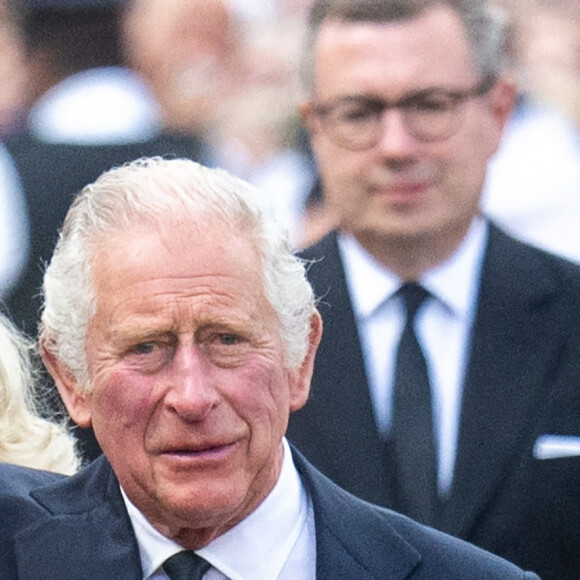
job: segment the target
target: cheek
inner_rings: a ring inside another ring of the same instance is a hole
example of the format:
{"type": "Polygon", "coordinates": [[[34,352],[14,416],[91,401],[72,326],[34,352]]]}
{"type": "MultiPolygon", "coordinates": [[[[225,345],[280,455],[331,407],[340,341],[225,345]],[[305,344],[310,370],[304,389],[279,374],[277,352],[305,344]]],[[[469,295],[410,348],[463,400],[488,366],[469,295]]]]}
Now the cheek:
{"type": "Polygon", "coordinates": [[[366,181],[371,165],[368,160],[353,152],[340,151],[335,148],[328,155],[328,160],[326,164],[320,164],[320,173],[323,181],[325,200],[329,205],[346,208],[350,206],[358,207],[361,198],[364,194],[366,181]]]}
{"type": "Polygon", "coordinates": [[[312,146],[320,173],[327,182],[338,173],[342,173],[344,165],[343,164],[344,150],[340,149],[335,146],[326,138],[320,135],[315,135],[310,142],[312,146]]]}
{"type": "Polygon", "coordinates": [[[491,134],[491,128],[480,123],[464,130],[453,139],[440,148],[432,155],[439,165],[442,190],[446,192],[449,203],[457,209],[464,206],[470,208],[475,204],[477,204],[482,191],[488,162],[494,150],[494,138],[491,134]]]}
{"type": "Polygon", "coordinates": [[[140,432],[139,425],[145,425],[154,405],[152,398],[152,387],[143,376],[136,378],[130,372],[116,371],[103,378],[96,384],[93,396],[93,427],[97,436],[105,441],[115,439],[119,433],[127,432],[135,434],[140,432]]]}
{"type": "Polygon", "coordinates": [[[288,382],[281,366],[274,368],[260,365],[247,369],[235,379],[240,388],[233,388],[230,394],[231,398],[231,403],[255,433],[267,430],[272,435],[283,435],[289,414],[290,400],[288,382]]]}
{"type": "Polygon", "coordinates": [[[450,184],[450,188],[454,187],[458,190],[457,197],[467,203],[478,200],[481,194],[483,188],[488,161],[491,155],[489,148],[484,141],[486,137],[482,136],[482,141],[478,143],[471,139],[471,145],[467,145],[459,153],[454,167],[455,171],[450,184]],[[472,196],[467,194],[472,191],[472,196]]]}
{"type": "Polygon", "coordinates": [[[501,137],[501,130],[497,120],[488,108],[480,108],[472,113],[479,115],[476,117],[471,116],[465,132],[463,141],[459,146],[459,150],[472,161],[471,166],[476,167],[485,166],[498,147],[501,137]]]}

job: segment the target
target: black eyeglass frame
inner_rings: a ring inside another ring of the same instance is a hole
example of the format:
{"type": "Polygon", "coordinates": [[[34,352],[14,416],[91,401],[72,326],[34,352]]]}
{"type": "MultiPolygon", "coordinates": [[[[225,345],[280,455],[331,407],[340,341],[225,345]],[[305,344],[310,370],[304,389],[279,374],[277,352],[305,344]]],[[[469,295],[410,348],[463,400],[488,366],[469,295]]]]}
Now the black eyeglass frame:
{"type": "MultiPolygon", "coordinates": [[[[331,140],[341,147],[352,150],[361,150],[368,149],[377,144],[381,137],[381,121],[386,111],[392,109],[398,109],[407,114],[417,112],[422,101],[435,96],[445,99],[447,102],[440,112],[450,115],[446,130],[436,131],[434,135],[430,135],[408,122],[408,117],[405,118],[405,125],[410,134],[418,140],[429,142],[444,141],[453,135],[459,129],[461,117],[459,107],[470,99],[483,96],[493,88],[497,81],[497,77],[493,75],[484,76],[474,87],[462,90],[433,89],[410,94],[395,102],[390,102],[380,99],[355,96],[349,97],[340,97],[327,103],[311,103],[311,110],[319,121],[331,140]],[[329,124],[328,120],[338,107],[350,104],[362,103],[374,108],[375,119],[368,135],[359,143],[352,137],[338,131],[329,124]]],[[[426,110],[422,111],[427,114],[426,110]]]]}

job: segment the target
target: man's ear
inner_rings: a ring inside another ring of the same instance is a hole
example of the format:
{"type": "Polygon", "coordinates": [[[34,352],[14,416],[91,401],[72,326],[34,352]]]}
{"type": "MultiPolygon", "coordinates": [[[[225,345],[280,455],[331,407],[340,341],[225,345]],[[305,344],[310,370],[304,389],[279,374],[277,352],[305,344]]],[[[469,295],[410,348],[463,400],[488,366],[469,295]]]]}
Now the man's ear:
{"type": "Polygon", "coordinates": [[[81,427],[90,427],[92,423],[90,406],[88,404],[90,393],[82,388],[78,381],[68,367],[49,350],[46,347],[45,341],[41,338],[40,345],[40,350],[43,362],[54,380],[57,386],[60,395],[70,416],[75,423],[81,427]]]}
{"type": "Polygon", "coordinates": [[[517,86],[515,82],[510,79],[505,78],[501,78],[496,81],[491,93],[493,113],[496,124],[499,131],[503,132],[513,110],[515,106],[517,97],[517,86]]]}
{"type": "Polygon", "coordinates": [[[290,411],[293,412],[303,407],[307,400],[310,392],[311,379],[313,374],[315,357],[322,336],[323,328],[322,318],[316,309],[310,320],[309,349],[302,363],[298,368],[290,370],[291,391],[290,394],[290,411]]]}

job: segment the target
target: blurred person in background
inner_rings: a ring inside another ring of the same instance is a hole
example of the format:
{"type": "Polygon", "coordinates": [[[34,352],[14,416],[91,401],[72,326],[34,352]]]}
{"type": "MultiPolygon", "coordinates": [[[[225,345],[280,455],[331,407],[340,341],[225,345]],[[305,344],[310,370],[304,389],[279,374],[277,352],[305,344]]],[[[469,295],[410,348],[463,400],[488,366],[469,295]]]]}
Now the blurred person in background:
{"type": "Polygon", "coordinates": [[[203,136],[208,146],[207,160],[212,165],[227,168],[269,194],[279,220],[289,229],[295,245],[301,240],[300,221],[306,197],[313,180],[313,168],[304,141],[296,112],[298,47],[302,32],[302,21],[279,10],[273,5],[263,5],[259,16],[252,11],[249,4],[226,0],[129,0],[123,24],[127,61],[149,85],[159,105],[164,131],[180,134],[197,133],[203,136]]]}
{"type": "Polygon", "coordinates": [[[35,357],[36,350],[33,342],[26,338],[10,321],[4,314],[0,313],[0,462],[10,463],[72,475],[80,466],[80,459],[76,452],[74,441],[63,422],[56,419],[45,418],[41,413],[47,411],[37,406],[43,395],[43,388],[38,380],[39,377],[35,363],[40,360],[35,357]]]}
{"type": "Polygon", "coordinates": [[[25,86],[25,72],[22,39],[12,18],[9,13],[7,4],[8,0],[0,0],[0,77],[1,81],[0,86],[0,140],[17,129],[23,116],[23,102],[25,86]]]}
{"type": "Polygon", "coordinates": [[[225,167],[242,176],[270,196],[278,219],[289,230],[292,243],[297,247],[305,246],[309,233],[305,217],[305,202],[314,180],[315,170],[304,129],[296,112],[300,93],[298,69],[300,45],[303,33],[303,21],[295,15],[282,12],[270,21],[251,19],[244,21],[244,33],[241,51],[245,74],[236,94],[224,102],[216,129],[216,165],[225,167]]]}
{"type": "Polygon", "coordinates": [[[18,129],[23,117],[25,82],[23,44],[17,28],[7,6],[7,0],[0,0],[0,183],[0,300],[6,297],[19,280],[25,265],[28,252],[28,222],[26,212],[26,204],[20,181],[12,158],[1,141],[18,129]]]}
{"type": "Polygon", "coordinates": [[[122,28],[125,59],[147,84],[159,106],[160,121],[165,130],[172,133],[205,133],[213,124],[221,102],[235,91],[241,80],[242,71],[239,60],[239,34],[237,26],[225,0],[127,0],[124,12],[122,28]]]}
{"type": "MultiPolygon", "coordinates": [[[[495,0],[491,3],[498,8],[508,31],[506,46],[506,73],[518,82],[518,95],[515,107],[509,118],[498,150],[490,160],[481,203],[482,211],[513,235],[527,242],[576,262],[580,262],[580,112],[580,4],[575,0],[495,0]]],[[[325,203],[318,181],[308,197],[308,211],[320,228],[313,230],[314,239],[337,224],[337,217],[325,203]]]]}
{"type": "Polygon", "coordinates": [[[525,2],[521,0],[502,0],[509,5],[513,4],[512,10],[516,28],[516,37],[515,41],[521,81],[527,92],[540,102],[558,108],[580,127],[580,3],[576,0],[529,0],[525,2]]]}
{"type": "Polygon", "coordinates": [[[37,138],[47,142],[94,145],[143,141],[154,136],[160,130],[156,103],[147,86],[134,71],[124,65],[121,48],[120,21],[125,0],[6,0],[12,9],[23,42],[27,80],[27,115],[24,129],[37,138]]]}

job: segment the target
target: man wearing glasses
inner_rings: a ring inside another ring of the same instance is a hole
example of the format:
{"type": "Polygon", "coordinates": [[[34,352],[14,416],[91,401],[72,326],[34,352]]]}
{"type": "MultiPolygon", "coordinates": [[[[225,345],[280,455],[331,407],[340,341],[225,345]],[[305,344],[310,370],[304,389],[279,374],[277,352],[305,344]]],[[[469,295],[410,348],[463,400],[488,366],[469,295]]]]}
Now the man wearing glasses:
{"type": "Polygon", "coordinates": [[[308,274],[318,296],[326,331],[319,350],[310,399],[305,408],[291,418],[289,436],[312,461],[341,486],[366,499],[399,510],[423,522],[478,544],[538,573],[545,580],[580,579],[580,268],[511,238],[479,213],[487,163],[497,148],[514,101],[516,87],[502,75],[502,23],[484,0],[313,0],[303,69],[309,99],[300,107],[318,163],[325,202],[337,218],[338,228],[303,255],[312,262],[308,274]]]}

